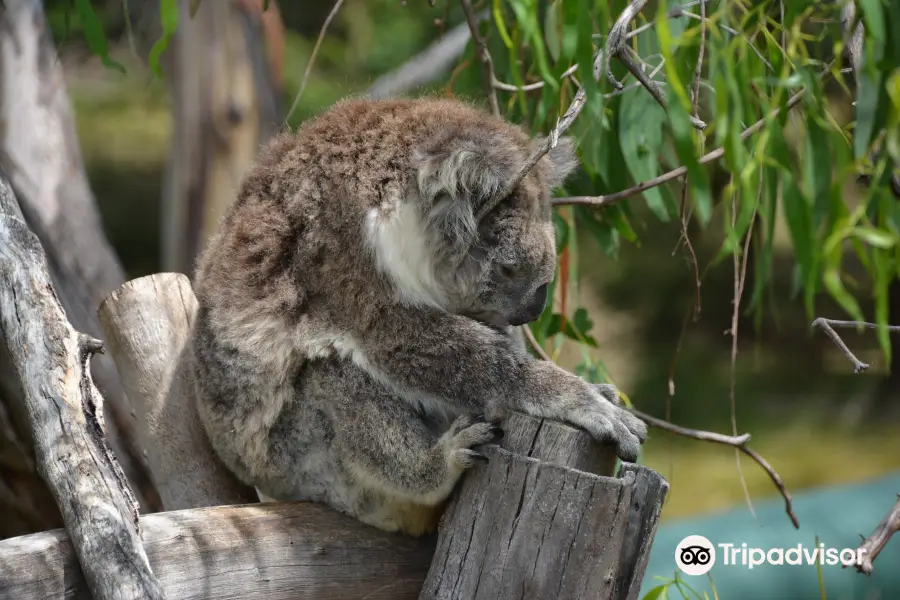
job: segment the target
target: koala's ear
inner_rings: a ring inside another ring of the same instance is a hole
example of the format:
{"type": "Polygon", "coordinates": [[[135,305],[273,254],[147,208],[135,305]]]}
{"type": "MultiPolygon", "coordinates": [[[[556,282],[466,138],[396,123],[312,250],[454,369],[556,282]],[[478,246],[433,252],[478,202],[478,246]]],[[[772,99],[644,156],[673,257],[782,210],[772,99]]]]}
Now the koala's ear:
{"type": "Polygon", "coordinates": [[[562,185],[579,164],[575,148],[574,140],[569,136],[559,138],[557,146],[551,149],[546,156],[546,160],[549,166],[547,174],[547,181],[550,188],[554,189],[562,185]]]}
{"type": "Polygon", "coordinates": [[[468,145],[445,150],[441,150],[431,153],[419,153],[413,158],[417,171],[417,181],[420,195],[425,204],[428,226],[437,228],[460,243],[469,243],[476,234],[477,225],[475,215],[476,209],[502,187],[508,166],[497,163],[497,157],[468,145]]]}

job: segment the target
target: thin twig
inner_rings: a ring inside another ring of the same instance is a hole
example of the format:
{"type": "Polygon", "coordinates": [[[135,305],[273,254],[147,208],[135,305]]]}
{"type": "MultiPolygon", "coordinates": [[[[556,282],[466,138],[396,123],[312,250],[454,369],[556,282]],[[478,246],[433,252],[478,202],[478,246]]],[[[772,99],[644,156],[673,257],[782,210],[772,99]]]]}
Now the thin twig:
{"type": "Polygon", "coordinates": [[[526,324],[521,326],[524,336],[529,344],[542,360],[553,362],[551,358],[541,346],[531,330],[526,324]]]}
{"type": "Polygon", "coordinates": [[[478,27],[478,22],[470,0],[461,0],[461,4],[471,33],[472,38],[478,52],[480,60],[483,66],[484,78],[484,86],[487,93],[492,113],[496,117],[500,117],[501,114],[494,84],[496,80],[493,69],[492,59],[484,40],[480,34],[478,27]]]}
{"type": "MultiPolygon", "coordinates": [[[[684,244],[689,253],[693,269],[695,288],[695,303],[693,316],[694,320],[698,320],[701,310],[701,285],[699,273],[699,267],[694,249],[688,233],[688,226],[690,218],[687,203],[689,177],[684,177],[681,196],[680,216],[681,230],[680,239],[684,239],[684,244]]],[[[699,118],[700,87],[703,63],[705,56],[706,28],[706,2],[701,2],[700,7],[702,19],[700,33],[700,41],[697,61],[695,66],[692,93],[692,113],[695,118],[699,118]]],[[[700,135],[700,142],[701,152],[704,148],[705,136],[700,135]]]]}
{"type": "MultiPolygon", "coordinates": [[[[544,87],[545,82],[541,81],[521,86],[517,86],[500,81],[493,77],[492,84],[494,88],[504,91],[512,92],[525,91],[523,92],[539,90],[544,87]]],[[[560,77],[564,79],[573,75],[578,70],[578,65],[576,64],[569,67],[560,77]]]]}
{"type": "MultiPolygon", "coordinates": [[[[607,36],[604,52],[605,57],[603,66],[611,83],[619,90],[624,86],[612,75],[608,65],[614,56],[638,79],[660,106],[667,110],[667,102],[659,85],[647,77],[636,59],[637,54],[628,44],[628,28],[647,3],[647,0],[633,0],[622,12],[607,36]]],[[[691,116],[691,124],[698,129],[703,130],[707,127],[706,123],[695,117],[691,116]]]]}
{"type": "Polygon", "coordinates": [[[873,572],[873,561],[882,551],[893,534],[900,531],[900,495],[898,495],[898,500],[878,525],[870,536],[864,540],[862,544],[858,547],[857,552],[862,552],[862,559],[856,566],[857,571],[868,576],[873,572]]]}
{"type": "MultiPolygon", "coordinates": [[[[611,194],[598,196],[575,196],[554,198],[552,202],[555,206],[570,205],[584,205],[598,207],[610,205],[683,176],[687,173],[687,168],[683,165],[666,173],[622,191],[611,194]]],[[[740,135],[741,141],[745,141],[763,129],[768,119],[777,116],[781,110],[789,110],[801,102],[807,88],[803,88],[789,99],[785,107],[775,109],[767,116],[746,128],[740,135]]],[[[723,157],[725,153],[724,147],[720,147],[702,156],[698,161],[701,165],[713,162],[723,157]]]]}
{"type": "Polygon", "coordinates": [[[304,91],[310,74],[318,53],[320,47],[328,28],[343,3],[344,0],[336,0],[334,5],[323,24],[307,65],[301,84],[284,121],[285,125],[287,123],[295,110],[304,91]]]}
{"type": "MultiPolygon", "coordinates": [[[[736,382],[736,364],[738,349],[738,327],[740,307],[746,276],[747,258],[749,251],[749,244],[752,236],[753,226],[756,216],[755,207],[745,240],[743,260],[739,260],[737,247],[733,252],[734,284],[733,306],[730,333],[732,339],[730,361],[730,379],[729,394],[730,416],[732,427],[732,434],[737,435],[736,382]]],[[[736,465],[749,510],[754,517],[756,517],[749,491],[742,469],[739,455],[736,450],[735,455],[736,465]]],[[[737,198],[739,193],[735,192],[732,196],[732,228],[736,227],[737,211],[737,198]]],[[[759,185],[759,194],[764,186],[759,185]]],[[[757,204],[760,199],[757,195],[757,204]]]]}
{"type": "Polygon", "coordinates": [[[745,434],[733,436],[686,428],[674,424],[651,416],[632,408],[626,408],[648,425],[683,437],[731,446],[748,456],[758,464],[768,475],[785,500],[785,507],[786,513],[794,526],[799,530],[799,522],[793,508],[791,495],[786,488],[780,476],[763,457],[747,445],[751,438],[750,434],[745,434]]]}
{"type": "Polygon", "coordinates": [[[752,434],[746,433],[734,436],[683,427],[666,420],[659,419],[633,408],[626,408],[633,414],[650,426],[676,434],[683,437],[735,447],[739,447],[749,443],[752,434]]]}
{"type": "MultiPolygon", "coordinates": [[[[870,365],[859,360],[849,349],[840,337],[835,330],[837,328],[878,329],[879,325],[871,323],[858,321],[846,321],[826,319],[821,317],[814,320],[812,324],[813,329],[817,327],[823,330],[853,365],[854,369],[854,373],[859,373],[868,369],[870,365]]],[[[900,333],[900,326],[884,326],[889,333],[900,333]]]]}

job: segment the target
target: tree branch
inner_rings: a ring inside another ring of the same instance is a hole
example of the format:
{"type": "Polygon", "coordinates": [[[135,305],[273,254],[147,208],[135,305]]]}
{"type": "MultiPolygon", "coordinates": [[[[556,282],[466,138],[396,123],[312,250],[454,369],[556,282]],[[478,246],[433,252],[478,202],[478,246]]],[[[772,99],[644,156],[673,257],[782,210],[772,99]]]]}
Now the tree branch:
{"type": "Polygon", "coordinates": [[[751,438],[750,434],[746,433],[739,435],[733,436],[682,427],[667,421],[650,416],[633,408],[627,409],[650,426],[684,437],[703,441],[732,446],[752,459],[766,472],[784,499],[785,503],[785,511],[795,528],[799,528],[799,522],[793,509],[792,497],[779,474],[775,471],[765,458],[747,445],[751,438]]]}
{"type": "MultiPolygon", "coordinates": [[[[610,205],[683,176],[687,173],[687,168],[682,165],[661,175],[622,191],[611,194],[598,196],[575,196],[554,198],[552,202],[555,206],[572,205],[584,205],[598,207],[610,205]]],[[[768,116],[764,117],[748,127],[741,133],[740,140],[745,141],[763,129],[768,119],[773,118],[779,114],[781,110],[790,110],[800,102],[806,91],[805,87],[791,97],[783,108],[774,109],[768,116]]],[[[705,154],[699,160],[699,164],[707,164],[723,157],[725,153],[724,147],[720,147],[705,154]]]]}
{"type": "Polygon", "coordinates": [[[461,0],[461,4],[465,14],[469,29],[483,67],[484,86],[487,93],[493,115],[498,118],[501,115],[494,85],[496,81],[493,69],[492,59],[484,40],[479,32],[478,25],[478,20],[475,14],[470,0],[461,0]]]}
{"type": "MultiPolygon", "coordinates": [[[[853,328],[860,329],[878,329],[879,325],[871,323],[856,321],[847,321],[826,319],[821,317],[813,320],[812,327],[822,329],[854,366],[854,373],[859,373],[868,369],[870,365],[859,360],[849,349],[834,329],[838,328],[847,329],[853,328]]],[[[885,326],[886,330],[890,333],[900,333],[900,326],[885,326]]]]}
{"type": "MultiPolygon", "coordinates": [[[[414,89],[438,80],[444,73],[450,69],[463,53],[470,39],[469,23],[462,23],[448,31],[437,41],[396,69],[376,79],[366,94],[373,99],[380,99],[400,96],[414,89]]],[[[479,12],[476,16],[478,22],[485,20],[489,14],[487,10],[479,12]]]]}
{"type": "Polygon", "coordinates": [[[857,571],[868,576],[873,572],[873,561],[878,556],[894,533],[900,532],[900,495],[898,495],[898,500],[878,525],[870,536],[864,540],[862,544],[858,547],[857,552],[862,551],[862,559],[856,566],[857,571]]]}
{"type": "Polygon", "coordinates": [[[0,337],[11,359],[13,371],[21,385],[33,436],[38,470],[56,501],[93,597],[99,600],[126,598],[163,599],[162,588],[151,570],[139,536],[138,511],[132,491],[108,443],[103,418],[103,399],[93,382],[89,367],[91,355],[102,351],[102,342],[75,330],[68,321],[50,279],[46,257],[39,241],[21,218],[21,210],[5,174],[0,172],[0,337]]]}

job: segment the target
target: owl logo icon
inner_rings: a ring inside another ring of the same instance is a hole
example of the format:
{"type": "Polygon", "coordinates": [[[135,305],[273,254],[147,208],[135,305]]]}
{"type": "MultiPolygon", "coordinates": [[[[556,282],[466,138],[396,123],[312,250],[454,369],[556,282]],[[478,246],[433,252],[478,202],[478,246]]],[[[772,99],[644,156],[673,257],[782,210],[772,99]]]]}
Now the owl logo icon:
{"type": "Polygon", "coordinates": [[[706,537],[698,535],[686,536],[677,546],[674,555],[676,564],[683,573],[693,576],[703,575],[709,572],[715,564],[715,547],[706,537]]]}

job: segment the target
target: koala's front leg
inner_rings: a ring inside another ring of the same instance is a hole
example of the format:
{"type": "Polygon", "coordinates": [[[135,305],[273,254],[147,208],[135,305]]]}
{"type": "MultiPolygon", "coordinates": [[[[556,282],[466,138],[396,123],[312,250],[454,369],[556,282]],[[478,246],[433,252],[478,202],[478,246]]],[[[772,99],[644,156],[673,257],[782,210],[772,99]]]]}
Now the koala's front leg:
{"type": "MultiPolygon", "coordinates": [[[[380,491],[403,500],[430,506],[438,504],[448,497],[462,473],[484,457],[472,448],[499,439],[504,432],[497,425],[483,420],[474,414],[466,413],[457,418],[446,432],[437,436],[410,403],[386,390],[371,380],[362,385],[350,385],[345,377],[341,384],[342,389],[352,388],[360,392],[344,394],[335,406],[336,435],[341,445],[340,459],[363,485],[375,487],[380,491]]],[[[361,373],[349,377],[359,379],[366,376],[361,373]]]]}
{"type": "Polygon", "coordinates": [[[627,461],[635,461],[647,432],[645,424],[622,407],[611,387],[595,386],[547,361],[532,360],[526,353],[515,348],[505,335],[468,318],[439,311],[420,308],[393,310],[390,320],[382,319],[357,338],[366,342],[353,354],[357,364],[377,378],[391,386],[407,400],[426,395],[468,412],[481,412],[495,405],[521,410],[535,416],[555,419],[583,428],[599,440],[614,443],[618,456],[627,461]]]}

